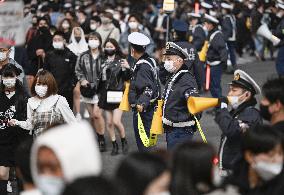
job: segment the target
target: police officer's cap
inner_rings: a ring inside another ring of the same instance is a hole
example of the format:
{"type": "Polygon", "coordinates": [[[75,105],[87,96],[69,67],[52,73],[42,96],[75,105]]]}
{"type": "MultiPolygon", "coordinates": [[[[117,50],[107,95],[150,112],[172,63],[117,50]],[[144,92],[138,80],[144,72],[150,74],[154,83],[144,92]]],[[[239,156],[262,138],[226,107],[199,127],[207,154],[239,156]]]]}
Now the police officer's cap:
{"type": "Polygon", "coordinates": [[[213,5],[208,2],[204,1],[202,2],[201,3],[201,7],[205,8],[206,9],[212,9],[213,7],[213,5]]]}
{"type": "Polygon", "coordinates": [[[245,72],[241,70],[236,70],[234,73],[234,80],[229,84],[232,85],[233,85],[241,87],[253,93],[254,94],[260,94],[261,92],[261,90],[258,84],[245,72]]]}
{"type": "Polygon", "coordinates": [[[128,37],[128,41],[132,44],[140,46],[145,46],[149,44],[150,44],[150,40],[147,36],[142,33],[136,32],[131,33],[128,37]]]}
{"type": "Polygon", "coordinates": [[[230,4],[226,2],[222,2],[221,5],[221,7],[225,9],[232,10],[233,8],[234,7],[230,4]]]}
{"type": "Polygon", "coordinates": [[[179,44],[180,43],[168,42],[167,42],[166,46],[166,50],[164,54],[165,55],[176,55],[180,57],[185,60],[187,60],[189,57],[189,53],[188,55],[187,49],[183,49],[179,44]]]}
{"type": "Polygon", "coordinates": [[[175,20],[173,23],[173,29],[177,31],[183,32],[187,32],[189,28],[187,23],[181,20],[175,20]]]}
{"type": "Polygon", "coordinates": [[[204,21],[210,23],[214,24],[218,24],[219,23],[218,19],[210,15],[206,14],[204,16],[204,21]]]}
{"type": "Polygon", "coordinates": [[[201,15],[198,13],[193,13],[195,12],[192,13],[188,13],[188,16],[191,18],[201,18],[201,15]]]}

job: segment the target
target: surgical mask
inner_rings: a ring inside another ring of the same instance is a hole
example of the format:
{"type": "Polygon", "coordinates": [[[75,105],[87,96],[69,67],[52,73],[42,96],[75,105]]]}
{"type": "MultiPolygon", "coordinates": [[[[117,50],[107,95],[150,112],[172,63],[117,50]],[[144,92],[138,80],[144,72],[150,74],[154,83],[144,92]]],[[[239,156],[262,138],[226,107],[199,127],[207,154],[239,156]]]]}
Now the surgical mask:
{"type": "Polygon", "coordinates": [[[96,30],[97,29],[97,25],[95,24],[91,24],[90,27],[91,30],[96,30]]]}
{"type": "Polygon", "coordinates": [[[251,9],[255,8],[254,7],[254,5],[252,4],[248,4],[248,8],[251,9]]]}
{"type": "Polygon", "coordinates": [[[136,22],[129,22],[128,24],[130,29],[137,29],[138,27],[138,23],[136,22]]]}
{"type": "Polygon", "coordinates": [[[95,49],[99,47],[100,43],[100,41],[98,40],[90,40],[89,39],[88,44],[90,47],[90,48],[95,49]]]}
{"type": "Polygon", "coordinates": [[[146,194],[148,195],[170,195],[170,192],[168,191],[164,191],[163,192],[151,193],[146,194]]]}
{"type": "Polygon", "coordinates": [[[63,49],[64,48],[64,44],[61,40],[60,42],[53,42],[53,45],[54,49],[63,49]]]}
{"type": "Polygon", "coordinates": [[[268,181],[272,179],[281,173],[283,166],[283,162],[271,163],[263,161],[259,161],[252,165],[252,167],[257,173],[264,181],[268,181]]]}
{"type": "Polygon", "coordinates": [[[269,105],[265,105],[267,106],[260,104],[260,114],[264,120],[270,121],[272,117],[272,115],[269,111],[269,105]]]}
{"type": "Polygon", "coordinates": [[[107,24],[111,22],[111,20],[109,18],[103,17],[101,19],[102,24],[107,24]]]}
{"type": "Polygon", "coordinates": [[[66,22],[62,23],[62,28],[64,29],[68,29],[70,26],[70,24],[66,22]]]}
{"type": "Polygon", "coordinates": [[[58,177],[52,176],[39,176],[38,181],[38,187],[40,191],[41,191],[43,195],[60,195],[64,189],[65,185],[63,179],[58,177]]]}
{"type": "Polygon", "coordinates": [[[230,98],[230,103],[233,109],[237,109],[245,100],[245,99],[241,101],[240,102],[240,97],[241,97],[246,93],[243,94],[239,96],[230,96],[229,100],[230,98]]]}
{"type": "Polygon", "coordinates": [[[15,87],[16,82],[16,78],[13,78],[9,79],[2,79],[4,86],[8,88],[12,88],[15,87]]]}
{"type": "Polygon", "coordinates": [[[35,91],[38,96],[42,98],[42,97],[46,96],[47,90],[48,89],[47,85],[36,85],[35,87],[35,91]]]}
{"type": "Polygon", "coordinates": [[[81,39],[81,37],[75,37],[76,42],[79,43],[81,39]]]}
{"type": "Polygon", "coordinates": [[[1,62],[6,60],[7,56],[5,52],[0,52],[0,60],[1,62]]]}
{"type": "Polygon", "coordinates": [[[110,56],[114,55],[116,51],[115,49],[106,48],[104,49],[105,55],[110,56]]]}
{"type": "Polygon", "coordinates": [[[203,30],[204,30],[206,36],[208,36],[208,30],[206,26],[203,26],[203,30]]]}
{"type": "Polygon", "coordinates": [[[164,66],[167,71],[171,73],[174,73],[175,72],[174,61],[165,61],[164,66]]]}

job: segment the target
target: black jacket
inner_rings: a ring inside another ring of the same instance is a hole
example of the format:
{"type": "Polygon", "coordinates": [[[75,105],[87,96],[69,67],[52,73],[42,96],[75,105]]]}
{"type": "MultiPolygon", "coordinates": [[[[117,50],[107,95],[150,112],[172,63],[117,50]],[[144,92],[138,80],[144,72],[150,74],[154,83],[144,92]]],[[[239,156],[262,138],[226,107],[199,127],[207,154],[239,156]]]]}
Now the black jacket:
{"type": "Polygon", "coordinates": [[[234,33],[235,35],[236,29],[236,20],[234,16],[232,15],[226,15],[222,20],[222,25],[221,23],[222,29],[222,31],[225,41],[229,41],[229,38],[233,37],[234,33]]]}
{"type": "Polygon", "coordinates": [[[124,91],[124,82],[130,79],[130,69],[122,70],[121,63],[121,58],[116,58],[113,62],[109,63],[106,60],[105,64],[105,68],[103,68],[103,74],[102,78],[105,77],[105,85],[106,90],[117,91],[124,91]],[[105,76],[104,75],[105,73],[105,76]]]}
{"type": "Polygon", "coordinates": [[[182,122],[186,122],[194,120],[193,116],[189,114],[189,112],[187,106],[187,99],[191,96],[198,96],[198,91],[196,81],[194,77],[188,70],[186,65],[183,65],[181,69],[176,73],[172,75],[170,79],[169,78],[165,87],[163,98],[164,100],[163,113],[163,117],[170,121],[175,123],[182,122]],[[170,85],[172,85],[171,88],[170,87],[169,89],[170,85]],[[174,80],[173,82],[171,81],[174,80]]]}
{"type": "Polygon", "coordinates": [[[284,179],[284,173],[283,169],[282,172],[277,176],[271,180],[266,182],[264,182],[260,185],[254,188],[249,187],[248,174],[249,164],[242,158],[235,166],[235,168],[233,172],[233,175],[229,176],[225,181],[226,184],[232,185],[237,187],[238,188],[241,195],[277,195],[284,194],[284,187],[283,183],[284,179]]]}
{"type": "Polygon", "coordinates": [[[230,112],[226,109],[219,109],[216,114],[215,121],[219,126],[222,132],[220,147],[219,152],[220,167],[226,169],[232,169],[235,163],[239,160],[241,156],[241,152],[240,148],[241,148],[240,142],[242,133],[250,128],[254,128],[257,125],[262,123],[262,119],[258,110],[254,107],[256,104],[256,99],[251,99],[251,100],[240,105],[237,109],[230,112]]]}
{"type": "Polygon", "coordinates": [[[198,25],[193,29],[192,34],[192,38],[193,36],[192,42],[195,47],[198,53],[199,52],[200,52],[203,46],[206,39],[206,35],[204,29],[203,29],[201,24],[198,25]]]}
{"type": "Polygon", "coordinates": [[[56,81],[58,86],[59,92],[59,94],[66,92],[72,91],[76,83],[75,69],[76,61],[77,57],[68,49],[66,48],[63,50],[56,50],[54,49],[47,53],[44,66],[43,68],[51,72],[55,78],[56,81]]]}
{"type": "Polygon", "coordinates": [[[256,8],[252,10],[251,15],[251,31],[252,35],[256,35],[256,33],[258,29],[261,25],[261,21],[263,16],[262,12],[261,14],[256,8]]]}
{"type": "Polygon", "coordinates": [[[151,100],[157,99],[159,95],[160,88],[158,78],[158,73],[156,67],[152,61],[147,53],[145,53],[136,63],[132,69],[132,75],[130,83],[129,100],[129,102],[133,108],[136,104],[143,105],[146,110],[150,105],[151,100]],[[154,68],[154,69],[147,63],[138,63],[144,60],[148,61],[154,68]],[[155,71],[156,73],[153,72],[155,71]]]}
{"type": "Polygon", "coordinates": [[[227,64],[228,54],[227,48],[226,47],[226,43],[223,37],[223,35],[220,31],[215,34],[215,33],[217,30],[217,28],[216,28],[211,31],[210,31],[208,36],[209,40],[209,47],[207,53],[207,62],[210,62],[219,61],[223,64],[227,64]],[[216,34],[215,35],[215,36],[212,35],[216,34]]]}

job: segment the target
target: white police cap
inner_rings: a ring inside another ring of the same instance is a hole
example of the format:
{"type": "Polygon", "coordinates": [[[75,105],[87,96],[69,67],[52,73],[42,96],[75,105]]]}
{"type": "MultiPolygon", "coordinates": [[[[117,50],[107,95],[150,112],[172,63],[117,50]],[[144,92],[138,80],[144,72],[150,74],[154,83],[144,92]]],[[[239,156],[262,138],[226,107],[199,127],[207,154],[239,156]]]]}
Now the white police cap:
{"type": "Polygon", "coordinates": [[[145,46],[149,44],[150,44],[150,40],[147,36],[142,33],[136,32],[131,33],[128,37],[128,41],[132,44],[136,45],[145,46]]]}
{"type": "Polygon", "coordinates": [[[191,13],[188,13],[188,16],[191,17],[197,18],[201,18],[201,15],[198,13],[193,13],[195,12],[191,13]]]}
{"type": "Polygon", "coordinates": [[[260,94],[261,92],[261,90],[258,84],[245,72],[241,70],[236,70],[234,73],[234,80],[229,84],[234,85],[238,85],[250,91],[255,94],[260,94]]]}
{"type": "Polygon", "coordinates": [[[222,2],[221,5],[222,8],[232,10],[233,8],[233,6],[232,5],[225,2],[222,2]]]}
{"type": "Polygon", "coordinates": [[[214,6],[208,3],[203,1],[202,3],[201,1],[201,6],[204,8],[208,9],[212,9],[213,7],[214,6]]]}
{"type": "Polygon", "coordinates": [[[279,8],[284,10],[284,4],[280,3],[277,3],[277,5],[279,8]]]}
{"type": "Polygon", "coordinates": [[[162,55],[176,55],[181,57],[182,59],[187,60],[189,59],[189,55],[187,50],[186,48],[182,48],[180,44],[182,43],[167,42],[166,45],[166,49],[164,54],[162,55]]]}
{"type": "Polygon", "coordinates": [[[206,14],[205,13],[204,18],[205,20],[212,23],[218,24],[219,23],[218,19],[210,15],[206,14]]]}

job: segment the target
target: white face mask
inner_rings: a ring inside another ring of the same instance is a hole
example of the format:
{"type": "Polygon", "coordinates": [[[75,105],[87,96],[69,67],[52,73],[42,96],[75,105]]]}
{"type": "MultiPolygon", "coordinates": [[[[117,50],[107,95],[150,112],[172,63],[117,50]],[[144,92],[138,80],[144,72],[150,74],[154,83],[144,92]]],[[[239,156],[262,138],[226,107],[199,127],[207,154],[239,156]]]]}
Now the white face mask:
{"type": "Polygon", "coordinates": [[[128,24],[130,29],[137,29],[138,27],[138,23],[136,22],[129,22],[128,24]]]}
{"type": "Polygon", "coordinates": [[[97,25],[95,24],[90,24],[90,29],[92,30],[96,30],[97,29],[97,25]]]}
{"type": "Polygon", "coordinates": [[[271,163],[270,163],[263,161],[259,161],[252,165],[252,167],[257,173],[264,181],[268,181],[272,179],[281,173],[283,166],[283,162],[271,163]]]}
{"type": "Polygon", "coordinates": [[[3,83],[5,86],[5,87],[10,88],[15,87],[16,82],[16,78],[12,78],[10,79],[2,79],[3,83]]]}
{"type": "Polygon", "coordinates": [[[0,52],[0,61],[2,61],[6,60],[7,56],[5,52],[0,52]]]}
{"type": "Polygon", "coordinates": [[[64,43],[60,41],[61,42],[53,42],[53,45],[54,49],[63,49],[64,47],[64,43]]]}
{"type": "Polygon", "coordinates": [[[164,191],[163,192],[151,193],[146,194],[148,195],[170,195],[170,192],[168,191],[164,191]]]}
{"type": "Polygon", "coordinates": [[[63,179],[58,177],[52,176],[39,176],[38,181],[38,187],[40,191],[41,191],[43,195],[60,195],[64,189],[65,185],[63,179]]]}
{"type": "Polygon", "coordinates": [[[95,49],[99,47],[100,43],[100,41],[98,40],[90,40],[89,39],[88,44],[90,47],[90,48],[95,49]]]}
{"type": "Polygon", "coordinates": [[[62,24],[62,28],[64,29],[68,29],[70,27],[69,23],[65,22],[63,23],[62,24]]]}
{"type": "Polygon", "coordinates": [[[171,73],[174,73],[175,72],[174,61],[165,61],[164,66],[167,71],[171,73]]]}
{"type": "Polygon", "coordinates": [[[48,85],[36,85],[35,87],[35,91],[38,96],[42,98],[43,97],[46,95],[48,87],[46,86],[48,85]]]}
{"type": "Polygon", "coordinates": [[[230,103],[233,109],[237,109],[245,100],[245,99],[241,101],[240,102],[240,97],[241,97],[247,93],[245,93],[239,96],[231,96],[229,97],[230,101],[230,103]]]}

